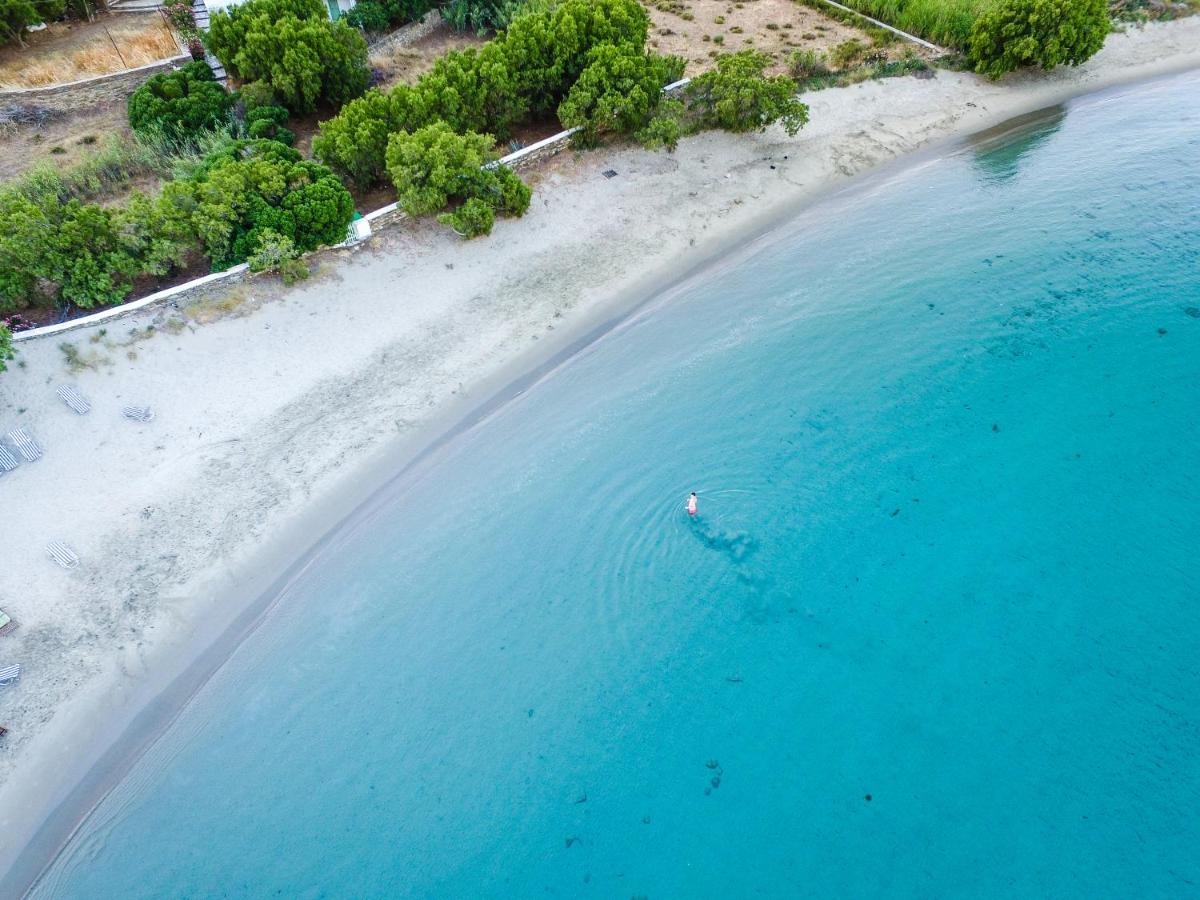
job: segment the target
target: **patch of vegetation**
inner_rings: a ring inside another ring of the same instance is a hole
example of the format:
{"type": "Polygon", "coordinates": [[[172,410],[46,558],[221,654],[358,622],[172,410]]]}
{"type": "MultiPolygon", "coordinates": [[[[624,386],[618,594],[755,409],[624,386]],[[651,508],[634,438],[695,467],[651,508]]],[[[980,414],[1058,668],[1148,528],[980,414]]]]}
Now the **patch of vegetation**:
{"type": "Polygon", "coordinates": [[[558,109],[559,120],[566,128],[579,127],[576,137],[577,145],[594,146],[605,133],[629,134],[645,129],[660,102],[662,86],[680,79],[686,62],[681,58],[640,52],[626,45],[604,45],[594,49],[589,56],[590,61],[558,109]]]}
{"type": "Polygon", "coordinates": [[[243,81],[264,81],[272,87],[280,103],[296,114],[311,113],[319,103],[337,107],[364,92],[369,79],[366,42],[358,31],[343,21],[331,22],[323,0],[249,0],[244,4],[215,12],[207,36],[208,47],[231,75],[243,81]]]}
{"type": "MultiPolygon", "coordinates": [[[[966,49],[975,20],[979,14],[991,4],[991,0],[844,0],[845,5],[904,31],[915,34],[940,45],[962,49],[966,49]]],[[[825,13],[860,28],[864,26],[863,20],[838,11],[815,0],[801,0],[825,13]]]]}
{"type": "Polygon", "coordinates": [[[1106,0],[997,0],[976,21],[970,36],[969,55],[974,62],[976,71],[994,79],[1020,67],[1037,66],[1049,70],[1063,64],[1077,65],[1094,55],[1102,46],[1110,28],[1106,0]]]}
{"type": "Polygon", "coordinates": [[[7,367],[6,363],[14,358],[14,354],[12,342],[12,334],[7,324],[0,321],[0,372],[6,371],[7,367]]]}
{"type": "Polygon", "coordinates": [[[362,0],[344,15],[344,20],[351,26],[375,33],[381,33],[393,28],[418,20],[432,8],[431,0],[362,0]]]}
{"type": "Polygon", "coordinates": [[[128,98],[127,107],[130,126],[137,132],[158,131],[173,138],[189,138],[198,132],[227,126],[235,98],[218,83],[207,63],[196,61],[170,72],[157,74],[138,87],[128,98]]]}
{"type": "Polygon", "coordinates": [[[23,37],[29,27],[44,22],[53,22],[62,15],[66,7],[66,0],[3,0],[0,4],[0,40],[23,44],[23,37]]]}

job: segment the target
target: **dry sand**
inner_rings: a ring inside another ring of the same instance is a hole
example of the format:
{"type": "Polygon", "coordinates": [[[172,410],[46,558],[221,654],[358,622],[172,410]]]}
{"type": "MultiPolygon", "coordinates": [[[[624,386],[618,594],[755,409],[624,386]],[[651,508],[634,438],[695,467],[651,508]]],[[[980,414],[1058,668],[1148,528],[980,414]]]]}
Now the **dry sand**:
{"type": "Polygon", "coordinates": [[[775,130],[758,136],[705,135],[685,141],[673,156],[630,149],[561,156],[537,175],[533,206],[524,220],[500,223],[492,237],[464,244],[438,227],[408,225],[376,237],[368,251],[327,253],[312,280],[288,291],[266,278],[223,290],[183,308],[19,345],[21,363],[0,377],[0,427],[25,422],[48,448],[44,458],[1,479],[0,603],[22,626],[0,641],[0,663],[20,662],[25,670],[19,686],[0,689],[0,723],[10,730],[0,746],[0,873],[4,873],[25,841],[148,700],[326,529],[362,499],[410,452],[510,381],[666,283],[845,179],[895,157],[1109,85],[1200,66],[1200,18],[1112,36],[1102,54],[1080,69],[1025,75],[995,86],[963,73],[866,83],[811,95],[811,125],[792,140],[775,130]],[[88,416],[73,415],[53,394],[62,382],[76,382],[95,406],[88,416]],[[83,559],[77,571],[63,572],[45,556],[51,539],[65,540],[83,559]],[[125,404],[150,404],[159,415],[151,425],[136,425],[119,416],[125,404]],[[60,345],[66,339],[92,367],[72,374],[60,345]]]}

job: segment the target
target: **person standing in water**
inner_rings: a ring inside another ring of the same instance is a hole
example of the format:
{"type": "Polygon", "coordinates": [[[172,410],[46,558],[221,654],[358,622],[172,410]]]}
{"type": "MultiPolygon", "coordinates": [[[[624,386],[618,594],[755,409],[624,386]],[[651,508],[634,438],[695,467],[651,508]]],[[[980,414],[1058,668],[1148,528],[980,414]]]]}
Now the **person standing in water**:
{"type": "Polygon", "coordinates": [[[698,500],[696,492],[692,492],[688,498],[686,507],[689,516],[693,517],[697,515],[698,509],[698,500]]]}

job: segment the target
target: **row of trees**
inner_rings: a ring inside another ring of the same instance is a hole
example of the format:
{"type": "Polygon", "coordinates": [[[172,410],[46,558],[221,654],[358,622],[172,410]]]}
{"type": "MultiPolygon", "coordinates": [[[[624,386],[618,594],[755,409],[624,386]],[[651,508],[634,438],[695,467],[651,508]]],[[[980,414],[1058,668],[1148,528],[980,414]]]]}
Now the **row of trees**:
{"type": "Polygon", "coordinates": [[[84,309],[123,302],[140,276],[161,277],[205,256],[217,270],[254,258],[265,246],[285,243],[292,255],[344,240],[353,212],[353,200],[344,186],[326,167],[303,159],[297,151],[278,142],[263,140],[231,140],[205,158],[190,176],[169,182],[157,198],[135,193],[118,209],[72,199],[63,182],[47,176],[15,182],[0,190],[0,218],[6,225],[0,236],[0,314],[31,305],[73,304],[84,309]]]}

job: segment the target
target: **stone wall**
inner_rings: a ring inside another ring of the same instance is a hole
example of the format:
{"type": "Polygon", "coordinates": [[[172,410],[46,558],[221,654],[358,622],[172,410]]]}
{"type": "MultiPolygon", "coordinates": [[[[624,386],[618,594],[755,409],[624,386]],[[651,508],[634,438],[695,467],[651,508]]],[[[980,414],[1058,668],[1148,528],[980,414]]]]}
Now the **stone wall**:
{"type": "Polygon", "coordinates": [[[399,28],[369,46],[369,52],[372,56],[394,48],[400,48],[409,46],[443,28],[448,28],[439,9],[434,9],[425,15],[422,19],[399,28]]]}
{"type": "Polygon", "coordinates": [[[123,101],[143,83],[155,74],[175,68],[191,61],[190,55],[184,54],[174,58],[163,60],[140,67],[94,78],[51,86],[0,91],[0,106],[17,105],[33,105],[65,112],[108,104],[114,101],[123,101]]]}

